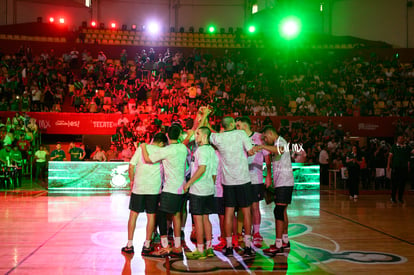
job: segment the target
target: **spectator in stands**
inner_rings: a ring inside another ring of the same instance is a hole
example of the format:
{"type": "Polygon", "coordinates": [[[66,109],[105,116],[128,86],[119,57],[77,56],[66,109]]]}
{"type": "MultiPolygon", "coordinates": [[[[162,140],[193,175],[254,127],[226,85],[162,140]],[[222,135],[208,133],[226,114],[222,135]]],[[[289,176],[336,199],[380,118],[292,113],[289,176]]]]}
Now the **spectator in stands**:
{"type": "Polygon", "coordinates": [[[98,62],[105,63],[107,59],[107,58],[103,51],[100,51],[98,54],[97,58],[98,62]]]}
{"type": "Polygon", "coordinates": [[[22,180],[22,169],[23,161],[21,152],[19,150],[17,145],[15,144],[14,143],[12,149],[10,153],[11,164],[16,167],[17,177],[17,181],[16,185],[19,186],[21,186],[22,180]]]}
{"type": "Polygon", "coordinates": [[[328,185],[329,183],[329,155],[327,151],[325,149],[325,145],[323,144],[321,144],[319,148],[320,152],[319,154],[320,174],[320,184],[323,185],[328,185]]]}
{"type": "Polygon", "coordinates": [[[111,144],[110,147],[110,149],[106,151],[106,158],[108,161],[117,160],[119,155],[119,153],[115,144],[111,144]]]}
{"type": "Polygon", "coordinates": [[[20,139],[16,141],[16,143],[18,147],[20,152],[21,152],[23,160],[26,161],[28,160],[29,150],[30,152],[31,147],[30,143],[25,139],[25,134],[21,134],[19,138],[20,139]]]}
{"type": "Polygon", "coordinates": [[[56,149],[51,152],[50,156],[50,160],[53,161],[62,161],[66,160],[66,155],[64,151],[63,151],[60,143],[57,143],[56,145],[56,149]]]}
{"type": "Polygon", "coordinates": [[[6,145],[1,149],[0,150],[0,162],[1,162],[3,166],[10,166],[11,164],[11,145],[6,145]]]}
{"type": "Polygon", "coordinates": [[[38,150],[34,154],[36,166],[35,180],[37,183],[39,179],[41,183],[46,181],[46,178],[47,158],[49,154],[45,147],[46,146],[40,145],[38,150]]]}
{"type": "Polygon", "coordinates": [[[346,166],[348,170],[348,178],[349,194],[349,198],[352,199],[357,200],[358,198],[359,193],[360,175],[360,166],[362,159],[361,155],[360,155],[358,147],[354,145],[352,148],[351,152],[346,156],[346,166]]]}
{"type": "Polygon", "coordinates": [[[85,151],[81,148],[76,146],[73,142],[69,144],[69,153],[71,157],[71,161],[80,161],[84,160],[84,159],[86,155],[85,151]]]}
{"type": "Polygon", "coordinates": [[[91,159],[95,161],[107,161],[107,157],[106,156],[105,151],[103,151],[101,146],[100,145],[96,145],[96,149],[91,155],[91,159]]]}
{"type": "Polygon", "coordinates": [[[130,146],[129,147],[128,143],[123,143],[122,148],[122,150],[119,155],[118,159],[121,159],[126,162],[129,162],[133,155],[133,153],[130,146]]]}

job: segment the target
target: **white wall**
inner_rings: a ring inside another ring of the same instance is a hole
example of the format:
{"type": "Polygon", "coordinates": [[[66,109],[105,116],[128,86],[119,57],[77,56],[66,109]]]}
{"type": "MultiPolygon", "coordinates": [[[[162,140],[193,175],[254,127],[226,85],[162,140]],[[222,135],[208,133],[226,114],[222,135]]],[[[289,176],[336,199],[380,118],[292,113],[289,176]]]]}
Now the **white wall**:
{"type": "Polygon", "coordinates": [[[161,25],[166,28],[169,26],[169,0],[148,1],[144,0],[138,1],[131,0],[117,1],[100,0],[98,3],[98,21],[104,22],[107,27],[111,20],[115,20],[120,25],[126,24],[129,29],[132,24],[136,24],[138,26],[143,25],[147,25],[149,21],[153,20],[157,21],[161,25]]]}

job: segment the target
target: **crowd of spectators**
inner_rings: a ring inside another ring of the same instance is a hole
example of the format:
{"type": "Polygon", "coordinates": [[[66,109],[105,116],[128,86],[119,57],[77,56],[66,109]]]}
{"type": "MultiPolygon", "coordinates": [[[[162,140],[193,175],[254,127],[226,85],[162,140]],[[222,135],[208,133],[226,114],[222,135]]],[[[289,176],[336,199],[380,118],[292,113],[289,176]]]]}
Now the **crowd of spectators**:
{"type": "Polygon", "coordinates": [[[302,62],[282,64],[283,75],[281,84],[287,96],[283,106],[294,115],[351,116],[414,116],[414,70],[413,63],[401,63],[397,55],[383,61],[374,54],[369,58],[355,57],[349,60],[325,62],[302,62]]]}
{"type": "Polygon", "coordinates": [[[271,116],[278,115],[367,116],[414,116],[414,69],[412,63],[404,64],[395,56],[387,60],[381,60],[374,54],[365,61],[362,57],[348,58],[309,58],[299,60],[283,58],[276,55],[270,58],[257,53],[253,56],[239,51],[226,51],[220,56],[214,56],[206,50],[196,49],[185,55],[177,48],[174,53],[168,49],[158,53],[152,48],[138,52],[134,58],[129,60],[126,51],[122,50],[119,59],[109,61],[102,51],[95,59],[86,49],[81,53],[74,49],[61,57],[57,57],[53,50],[47,51],[38,56],[33,56],[30,49],[21,47],[16,54],[1,56],[0,87],[0,110],[25,111],[61,111],[65,96],[69,96],[76,112],[137,113],[153,114],[174,113],[180,115],[195,114],[199,105],[214,105],[220,114],[251,115],[271,116]]]}

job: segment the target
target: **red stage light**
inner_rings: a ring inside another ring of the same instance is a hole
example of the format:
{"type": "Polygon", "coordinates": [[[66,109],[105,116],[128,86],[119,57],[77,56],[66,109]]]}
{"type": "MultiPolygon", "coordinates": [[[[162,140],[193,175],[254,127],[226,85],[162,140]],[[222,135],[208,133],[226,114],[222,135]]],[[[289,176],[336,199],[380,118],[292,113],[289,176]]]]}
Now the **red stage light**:
{"type": "Polygon", "coordinates": [[[116,23],[112,22],[114,23],[111,23],[111,28],[116,28],[116,23]]]}
{"type": "Polygon", "coordinates": [[[135,24],[134,24],[131,26],[132,30],[136,30],[137,29],[137,25],[135,24]]]}
{"type": "Polygon", "coordinates": [[[53,23],[54,21],[54,17],[50,17],[49,20],[50,23],[53,23]]]}
{"type": "Polygon", "coordinates": [[[64,24],[65,23],[65,19],[64,18],[60,18],[59,21],[59,23],[64,24]]]}
{"type": "Polygon", "coordinates": [[[91,24],[92,27],[96,27],[97,25],[96,21],[92,21],[91,24]]]}

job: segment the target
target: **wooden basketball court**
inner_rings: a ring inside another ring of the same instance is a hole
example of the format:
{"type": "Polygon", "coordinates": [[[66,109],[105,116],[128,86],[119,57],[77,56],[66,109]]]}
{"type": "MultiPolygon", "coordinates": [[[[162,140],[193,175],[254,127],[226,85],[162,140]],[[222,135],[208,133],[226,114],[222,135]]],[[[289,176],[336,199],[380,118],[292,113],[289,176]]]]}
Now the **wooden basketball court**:
{"type": "MultiPolygon", "coordinates": [[[[125,192],[101,193],[53,193],[41,190],[0,191],[0,274],[150,274],[189,273],[218,274],[239,272],[257,274],[283,273],[344,274],[412,274],[414,269],[414,208],[413,193],[406,194],[406,204],[391,204],[388,194],[380,193],[363,194],[358,201],[349,200],[347,195],[342,192],[324,190],[320,191],[295,191],[293,202],[289,209],[290,221],[289,233],[291,240],[291,250],[273,258],[264,256],[260,249],[254,258],[244,258],[238,255],[228,258],[217,252],[216,257],[202,260],[144,258],[139,254],[144,240],[146,219],[144,214],[139,217],[134,243],[136,253],[133,257],[121,255],[121,247],[126,245],[129,195],[125,192]]],[[[261,227],[262,234],[267,244],[273,243],[274,234],[273,205],[266,205],[262,202],[263,217],[261,227]]],[[[192,224],[188,218],[186,226],[187,243],[190,248],[195,249],[189,239],[192,224]]],[[[214,239],[217,243],[218,218],[213,215],[214,239]]]]}

